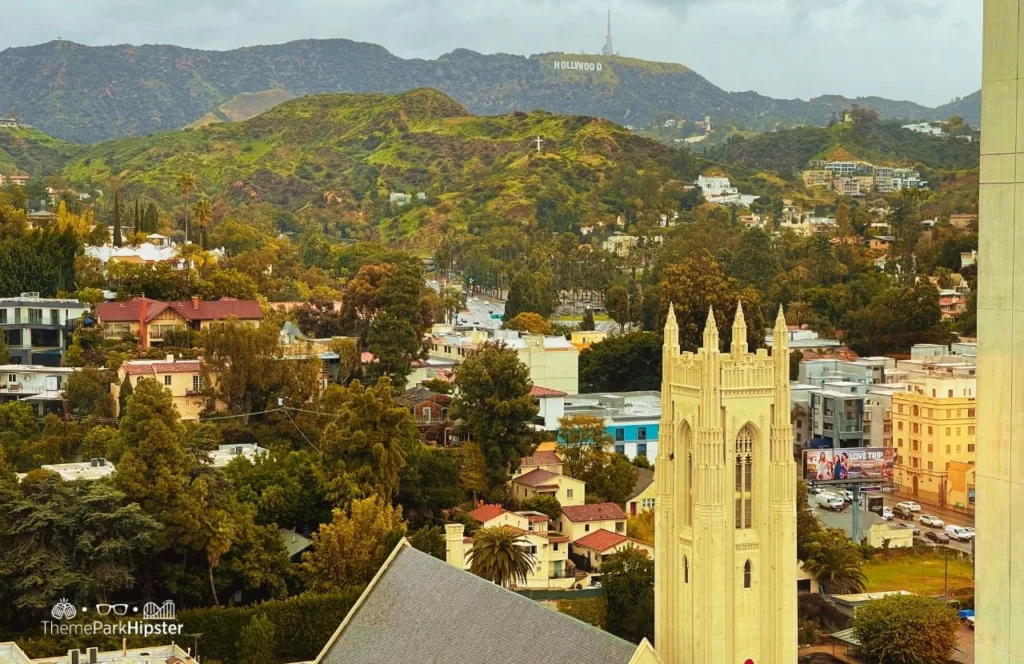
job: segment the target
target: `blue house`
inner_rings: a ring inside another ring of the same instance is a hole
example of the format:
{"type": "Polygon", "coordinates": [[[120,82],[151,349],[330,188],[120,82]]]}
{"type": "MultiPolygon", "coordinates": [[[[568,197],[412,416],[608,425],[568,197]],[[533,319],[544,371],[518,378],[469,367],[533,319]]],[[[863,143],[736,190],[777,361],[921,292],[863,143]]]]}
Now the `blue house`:
{"type": "Polygon", "coordinates": [[[658,453],[658,444],[661,410],[661,394],[655,391],[582,394],[565,396],[564,415],[590,415],[603,418],[606,430],[613,439],[614,452],[623,454],[632,460],[641,454],[653,463],[658,453]]]}

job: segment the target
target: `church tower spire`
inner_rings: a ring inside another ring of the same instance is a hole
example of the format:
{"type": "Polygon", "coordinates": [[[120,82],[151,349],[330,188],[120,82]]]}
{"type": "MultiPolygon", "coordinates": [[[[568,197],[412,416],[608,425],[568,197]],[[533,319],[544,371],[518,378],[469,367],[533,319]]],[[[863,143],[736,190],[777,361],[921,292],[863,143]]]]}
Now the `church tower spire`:
{"type": "Polygon", "coordinates": [[[747,333],[747,329],[742,306],[742,302],[738,302],[732,330],[732,334],[731,353],[734,359],[739,359],[748,353],[747,333]]]}
{"type": "Polygon", "coordinates": [[[716,320],[714,315],[713,306],[709,306],[709,310],[703,335],[703,346],[705,350],[719,352],[719,337],[716,320]]]}

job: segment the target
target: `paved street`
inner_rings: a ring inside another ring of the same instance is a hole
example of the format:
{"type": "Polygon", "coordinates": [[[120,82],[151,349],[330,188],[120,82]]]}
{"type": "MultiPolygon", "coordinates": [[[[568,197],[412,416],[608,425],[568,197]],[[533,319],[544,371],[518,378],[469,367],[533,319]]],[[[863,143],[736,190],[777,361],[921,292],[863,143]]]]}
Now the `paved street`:
{"type": "Polygon", "coordinates": [[[467,309],[459,314],[459,325],[472,326],[482,329],[499,329],[503,323],[500,318],[504,313],[505,301],[496,300],[480,294],[467,296],[467,309]],[[493,319],[492,314],[498,315],[499,319],[493,319]]]}
{"type": "MultiPolygon", "coordinates": [[[[849,505],[839,512],[835,512],[818,507],[812,504],[812,510],[819,520],[828,527],[841,528],[851,534],[852,530],[853,508],[849,505]]],[[[878,515],[861,508],[859,516],[859,529],[861,537],[865,537],[871,525],[881,520],[878,515]]],[[[942,532],[942,528],[934,529],[919,523],[916,517],[930,512],[922,504],[922,512],[915,515],[914,524],[920,532],[921,536],[920,543],[930,543],[922,538],[924,533],[930,531],[942,532]]],[[[968,542],[961,542],[951,541],[948,547],[968,554],[972,553],[972,544],[968,542]]],[[[895,518],[890,523],[898,524],[909,523],[895,518]]],[[[945,517],[940,517],[949,525],[964,525],[955,522],[945,521],[945,517]]],[[[892,506],[887,499],[884,504],[892,506]]],[[[892,505],[900,501],[893,501],[892,505]]]]}

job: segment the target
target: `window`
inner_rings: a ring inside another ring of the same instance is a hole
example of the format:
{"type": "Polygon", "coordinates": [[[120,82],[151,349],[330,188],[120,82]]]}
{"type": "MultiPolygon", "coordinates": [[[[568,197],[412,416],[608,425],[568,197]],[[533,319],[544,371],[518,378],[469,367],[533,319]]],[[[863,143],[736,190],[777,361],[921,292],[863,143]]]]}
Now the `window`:
{"type": "Polygon", "coordinates": [[[573,489],[570,488],[566,490],[566,494],[567,498],[573,498],[573,489]]]}
{"type": "Polygon", "coordinates": [[[931,435],[933,434],[933,427],[929,425],[928,428],[928,434],[931,435]]]}
{"type": "Polygon", "coordinates": [[[950,427],[946,427],[945,431],[945,435],[948,436],[952,435],[951,434],[951,429],[950,427]]]}
{"type": "Polygon", "coordinates": [[[950,454],[951,452],[951,445],[946,444],[946,454],[950,454]]]}
{"type": "Polygon", "coordinates": [[[614,450],[616,454],[623,454],[625,453],[624,449],[624,445],[618,444],[614,446],[614,450]]]}
{"type": "Polygon", "coordinates": [[[641,500],[641,507],[645,510],[655,509],[656,504],[656,498],[645,498],[641,500]]]}
{"type": "Polygon", "coordinates": [[[904,424],[902,420],[898,422],[898,430],[901,431],[904,429],[904,424]]]}
{"type": "Polygon", "coordinates": [[[898,440],[898,445],[899,447],[903,447],[903,440],[904,439],[900,438],[898,440]]]}
{"type": "Polygon", "coordinates": [[[559,544],[558,542],[554,542],[553,545],[553,551],[559,551],[559,544]]]}
{"type": "Polygon", "coordinates": [[[625,527],[625,522],[619,521],[618,520],[615,524],[615,532],[620,533],[624,531],[625,527]]]}
{"type": "Polygon", "coordinates": [[[920,427],[918,423],[913,423],[913,433],[920,433],[920,427]]]}
{"type": "Polygon", "coordinates": [[[975,426],[969,426],[968,429],[968,434],[971,435],[975,435],[976,431],[976,430],[975,426]]]}
{"type": "Polygon", "coordinates": [[[197,393],[201,391],[202,387],[202,380],[200,375],[192,375],[192,390],[197,393]]]}
{"type": "Polygon", "coordinates": [[[962,447],[961,445],[957,445],[956,447],[956,451],[958,454],[961,453],[962,447]]]}
{"type": "Polygon", "coordinates": [[[753,436],[750,427],[744,427],[737,436],[736,443],[734,497],[735,505],[735,529],[748,529],[752,527],[752,482],[753,436]]]}
{"type": "Polygon", "coordinates": [[[933,452],[933,444],[929,443],[928,446],[928,452],[931,453],[933,452]]]}
{"type": "Polygon", "coordinates": [[[919,417],[919,408],[916,404],[914,407],[913,405],[913,416],[917,417],[918,415],[919,417]]]}
{"type": "Polygon", "coordinates": [[[744,563],[743,574],[743,585],[745,589],[751,588],[752,584],[752,564],[749,559],[744,563]]]}
{"type": "Polygon", "coordinates": [[[165,374],[163,378],[163,382],[165,386],[171,386],[172,380],[172,376],[168,374],[165,374]]]}
{"type": "Polygon", "coordinates": [[[50,309],[50,325],[60,325],[60,313],[59,309],[50,309]]]}
{"type": "Polygon", "coordinates": [[[930,461],[928,463],[928,470],[933,470],[933,463],[934,462],[930,461]]]}
{"type": "Polygon", "coordinates": [[[689,570],[688,557],[684,555],[684,583],[688,583],[689,579],[689,570]]]}
{"type": "Polygon", "coordinates": [[[967,451],[972,454],[975,450],[975,444],[968,444],[967,449],[968,447],[967,451]]]}
{"type": "Polygon", "coordinates": [[[616,428],[615,431],[615,440],[618,441],[624,441],[624,429],[622,428],[616,428]]]}
{"type": "Polygon", "coordinates": [[[637,455],[641,455],[646,457],[647,453],[647,445],[644,443],[639,443],[637,446],[637,455]]]}
{"type": "Polygon", "coordinates": [[[901,414],[905,413],[904,412],[904,406],[903,404],[899,404],[898,407],[898,412],[901,414]]]}
{"type": "Polygon", "coordinates": [[[958,437],[962,435],[962,427],[957,427],[956,430],[956,434],[958,437]]]}
{"type": "Polygon", "coordinates": [[[585,524],[585,532],[589,532],[590,530],[590,524],[588,523],[589,524],[585,524]]]}
{"type": "Polygon", "coordinates": [[[423,407],[421,410],[421,419],[428,422],[431,420],[431,411],[430,407],[423,407]]]}
{"type": "Polygon", "coordinates": [[[973,418],[975,417],[975,409],[971,408],[972,409],[968,409],[968,417],[973,418]]]}
{"type": "Polygon", "coordinates": [[[7,310],[8,309],[4,308],[0,310],[0,324],[7,324],[7,310]]]}
{"type": "Polygon", "coordinates": [[[912,459],[912,467],[914,468],[918,468],[919,466],[919,459],[915,457],[913,458],[912,459]]]}
{"type": "Polygon", "coordinates": [[[9,374],[8,377],[8,382],[11,383],[16,383],[17,381],[17,375],[15,374],[9,374]]]}
{"type": "Polygon", "coordinates": [[[948,391],[948,398],[953,398],[953,396],[954,394],[952,389],[951,389],[949,390],[948,391]]]}
{"type": "Polygon", "coordinates": [[[795,426],[799,429],[802,428],[802,420],[798,418],[795,422],[795,426]]]}
{"type": "Polygon", "coordinates": [[[647,427],[638,427],[638,432],[637,436],[638,440],[647,440],[647,427]]]}

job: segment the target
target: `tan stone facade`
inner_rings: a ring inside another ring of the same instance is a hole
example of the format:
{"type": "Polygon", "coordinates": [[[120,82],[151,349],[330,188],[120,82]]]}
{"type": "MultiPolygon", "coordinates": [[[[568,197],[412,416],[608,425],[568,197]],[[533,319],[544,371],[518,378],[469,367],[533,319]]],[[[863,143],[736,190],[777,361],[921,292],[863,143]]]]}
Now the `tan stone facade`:
{"type": "MultiPolygon", "coordinates": [[[[749,353],[742,310],[737,312],[730,353],[720,353],[718,333],[713,316],[709,315],[702,348],[696,353],[680,353],[676,320],[671,308],[665,330],[661,440],[656,466],[656,539],[655,642],[662,661],[683,664],[742,664],[749,659],[760,664],[789,664],[797,660],[795,463],[792,457],[793,432],[789,418],[789,345],[783,340],[772,357],[765,348],[749,353]]],[[[776,339],[789,339],[781,310],[776,325],[776,339]]]]}
{"type": "Polygon", "coordinates": [[[1018,0],[984,0],[981,166],[979,224],[978,375],[976,596],[977,624],[975,638],[975,657],[978,664],[1024,662],[1024,530],[1019,526],[1024,513],[1024,267],[1024,77],[1024,47],[1024,4],[1018,0]]]}

